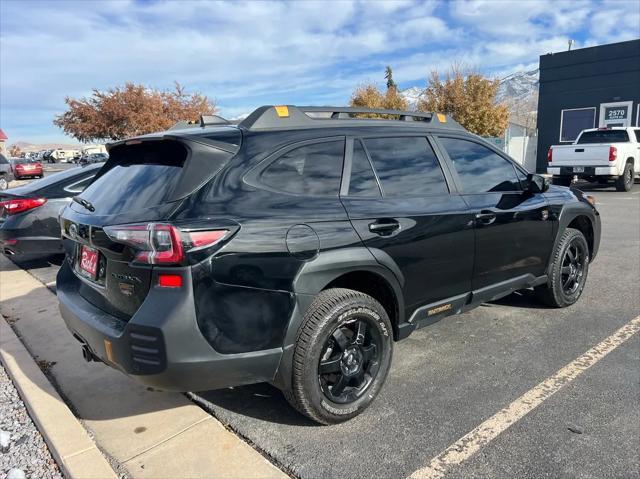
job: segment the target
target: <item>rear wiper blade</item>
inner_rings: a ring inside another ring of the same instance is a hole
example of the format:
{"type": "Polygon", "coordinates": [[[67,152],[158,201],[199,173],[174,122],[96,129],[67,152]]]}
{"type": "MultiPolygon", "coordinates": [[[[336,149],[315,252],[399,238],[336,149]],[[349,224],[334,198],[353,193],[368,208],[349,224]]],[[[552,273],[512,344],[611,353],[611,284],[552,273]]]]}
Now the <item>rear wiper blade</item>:
{"type": "Polygon", "coordinates": [[[71,199],[75,202],[79,204],[88,210],[94,213],[95,209],[95,208],[92,204],[92,203],[78,196],[75,196],[71,199]]]}

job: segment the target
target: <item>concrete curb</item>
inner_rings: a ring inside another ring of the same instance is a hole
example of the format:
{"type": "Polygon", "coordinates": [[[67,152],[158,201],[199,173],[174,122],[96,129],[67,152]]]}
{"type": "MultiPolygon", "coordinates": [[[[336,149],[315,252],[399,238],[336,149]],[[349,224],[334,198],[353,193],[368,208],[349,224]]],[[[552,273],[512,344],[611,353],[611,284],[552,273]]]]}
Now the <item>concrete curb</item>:
{"type": "Polygon", "coordinates": [[[4,320],[0,320],[0,359],[26,406],[30,415],[46,442],[52,454],[65,476],[69,478],[118,478],[87,432],[63,401],[9,325],[4,320]]]}

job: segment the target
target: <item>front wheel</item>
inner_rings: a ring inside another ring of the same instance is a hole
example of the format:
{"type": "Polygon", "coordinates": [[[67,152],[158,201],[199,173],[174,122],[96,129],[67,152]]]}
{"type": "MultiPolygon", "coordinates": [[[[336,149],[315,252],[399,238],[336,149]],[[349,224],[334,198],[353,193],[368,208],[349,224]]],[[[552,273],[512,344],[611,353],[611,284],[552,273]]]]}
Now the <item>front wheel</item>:
{"type": "Polygon", "coordinates": [[[623,171],[623,174],[616,179],[615,186],[617,191],[623,191],[627,192],[631,190],[634,182],[634,174],[633,165],[631,162],[627,162],[623,171]]]}
{"type": "Polygon", "coordinates": [[[355,417],[370,405],[382,387],[391,363],[393,344],[391,323],[385,310],[376,300],[365,294],[347,289],[336,288],[323,291],[315,299],[305,316],[297,336],[293,359],[291,388],[285,391],[286,399],[301,413],[321,424],[336,424],[355,417]]]}
{"type": "Polygon", "coordinates": [[[581,231],[571,228],[567,228],[560,240],[554,253],[552,265],[550,265],[547,283],[535,288],[536,294],[540,300],[550,306],[560,308],[572,305],[580,298],[586,282],[590,261],[588,244],[581,231]]]}

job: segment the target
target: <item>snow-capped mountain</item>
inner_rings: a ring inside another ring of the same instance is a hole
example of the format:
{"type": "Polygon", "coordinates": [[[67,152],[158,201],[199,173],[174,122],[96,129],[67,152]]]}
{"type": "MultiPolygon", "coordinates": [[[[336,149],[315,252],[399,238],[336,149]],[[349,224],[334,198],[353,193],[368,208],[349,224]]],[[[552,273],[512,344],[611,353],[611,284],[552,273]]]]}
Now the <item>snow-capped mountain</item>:
{"type": "Polygon", "coordinates": [[[528,71],[514,73],[500,80],[500,85],[495,99],[499,102],[509,102],[527,100],[533,96],[537,96],[539,80],[539,69],[528,71]]]}
{"type": "MultiPolygon", "coordinates": [[[[506,103],[511,111],[513,118],[531,115],[535,113],[537,109],[539,74],[539,70],[536,70],[516,72],[501,79],[496,97],[496,101],[500,103],[506,103]]],[[[407,101],[410,110],[415,109],[419,100],[423,94],[424,88],[414,86],[400,91],[400,93],[407,101]]]]}
{"type": "Polygon", "coordinates": [[[421,88],[417,86],[412,87],[408,88],[399,92],[401,96],[405,98],[408,103],[409,110],[413,110],[416,108],[419,101],[424,92],[424,88],[421,88]]]}

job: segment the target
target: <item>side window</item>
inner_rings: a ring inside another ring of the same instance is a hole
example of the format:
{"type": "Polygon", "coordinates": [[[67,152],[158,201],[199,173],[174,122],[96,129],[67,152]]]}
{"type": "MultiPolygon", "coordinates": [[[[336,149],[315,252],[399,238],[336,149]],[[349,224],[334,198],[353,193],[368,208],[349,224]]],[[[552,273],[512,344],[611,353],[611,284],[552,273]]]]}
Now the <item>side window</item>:
{"type": "Polygon", "coordinates": [[[260,175],[260,181],[266,186],[289,193],[316,196],[338,196],[340,186],[344,152],[344,140],[338,141],[320,142],[299,147],[289,151],[270,164],[260,175]]]}
{"type": "Polygon", "coordinates": [[[372,168],[363,146],[359,140],[354,140],[351,174],[349,185],[349,190],[348,194],[351,196],[372,197],[377,197],[381,196],[379,188],[372,168]]]}
{"type": "Polygon", "coordinates": [[[637,142],[640,143],[640,129],[635,129],[634,131],[636,139],[637,142]]]}
{"type": "Polygon", "coordinates": [[[384,196],[417,196],[441,194],[447,194],[448,190],[445,178],[435,154],[425,137],[399,137],[397,138],[387,138],[365,139],[364,144],[371,157],[375,169],[381,184],[384,196]]]}
{"type": "Polygon", "coordinates": [[[0,164],[9,164],[9,161],[3,156],[5,155],[0,154],[0,164]]]}
{"type": "Polygon", "coordinates": [[[88,185],[91,181],[93,179],[94,175],[76,181],[68,185],[63,188],[66,192],[70,193],[77,194],[81,193],[88,185]]]}
{"type": "Polygon", "coordinates": [[[462,184],[463,193],[476,193],[510,191],[520,191],[521,189],[514,167],[511,163],[485,146],[471,141],[454,138],[446,138],[440,137],[439,139],[451,159],[462,184]]]}

